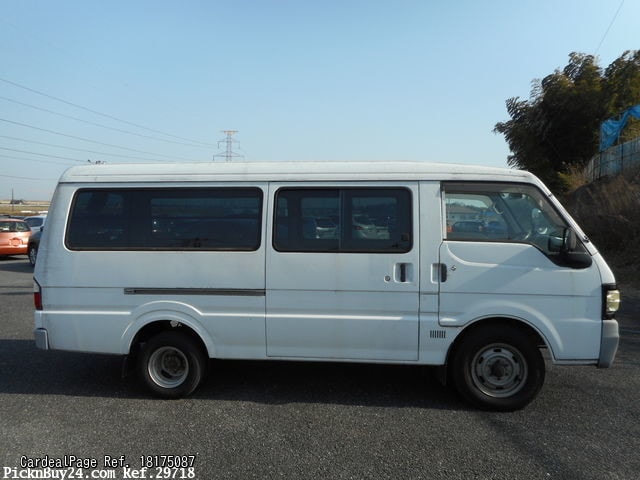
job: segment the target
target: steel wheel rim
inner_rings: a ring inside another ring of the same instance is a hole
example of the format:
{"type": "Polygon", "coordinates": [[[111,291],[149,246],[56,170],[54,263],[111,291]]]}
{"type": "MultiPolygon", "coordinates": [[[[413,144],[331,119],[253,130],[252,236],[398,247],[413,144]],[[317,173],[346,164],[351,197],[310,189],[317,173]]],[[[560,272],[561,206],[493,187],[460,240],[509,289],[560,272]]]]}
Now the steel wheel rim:
{"type": "Polygon", "coordinates": [[[189,370],[189,364],[186,355],[180,350],[174,347],[169,346],[165,346],[154,351],[149,359],[148,366],[148,372],[154,383],[164,388],[173,388],[182,384],[188,376],[189,370]]]}
{"type": "Polygon", "coordinates": [[[31,248],[30,250],[29,248],[28,254],[30,261],[33,265],[35,265],[37,256],[37,251],[35,248],[31,248]]]}
{"type": "Polygon", "coordinates": [[[497,343],[486,346],[475,355],[471,364],[471,377],[476,387],[486,395],[496,398],[502,398],[514,395],[524,387],[528,374],[527,362],[519,350],[510,345],[497,343]]]}

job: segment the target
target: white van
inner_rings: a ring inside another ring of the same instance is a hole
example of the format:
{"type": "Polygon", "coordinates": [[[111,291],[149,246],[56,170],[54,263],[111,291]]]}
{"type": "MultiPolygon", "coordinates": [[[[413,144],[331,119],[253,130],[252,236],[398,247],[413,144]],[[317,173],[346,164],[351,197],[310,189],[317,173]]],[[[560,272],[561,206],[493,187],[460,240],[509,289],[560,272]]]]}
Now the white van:
{"type": "Polygon", "coordinates": [[[447,379],[466,400],[484,409],[511,410],[523,407],[537,395],[545,377],[544,347],[553,364],[611,366],[618,346],[618,325],[614,317],[620,298],[611,269],[570,216],[540,181],[527,172],[476,166],[398,163],[242,163],[99,165],[73,167],[62,175],[50,208],[34,274],[35,338],[38,348],[116,354],[133,361],[141,378],[154,393],[167,398],[189,395],[203,379],[209,358],[368,362],[446,366],[447,379]]]}

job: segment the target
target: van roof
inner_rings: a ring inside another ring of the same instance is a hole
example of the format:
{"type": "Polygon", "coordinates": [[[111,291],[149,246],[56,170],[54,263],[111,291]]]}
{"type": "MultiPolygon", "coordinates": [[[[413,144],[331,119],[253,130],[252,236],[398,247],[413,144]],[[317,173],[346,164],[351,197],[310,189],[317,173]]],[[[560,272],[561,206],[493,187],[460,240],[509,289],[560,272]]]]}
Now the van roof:
{"type": "Polygon", "coordinates": [[[386,162],[234,162],[99,164],[71,167],[60,177],[60,183],[160,182],[242,181],[310,181],[363,180],[455,180],[518,181],[538,183],[533,175],[525,171],[487,166],[440,163],[390,161],[386,162]]]}

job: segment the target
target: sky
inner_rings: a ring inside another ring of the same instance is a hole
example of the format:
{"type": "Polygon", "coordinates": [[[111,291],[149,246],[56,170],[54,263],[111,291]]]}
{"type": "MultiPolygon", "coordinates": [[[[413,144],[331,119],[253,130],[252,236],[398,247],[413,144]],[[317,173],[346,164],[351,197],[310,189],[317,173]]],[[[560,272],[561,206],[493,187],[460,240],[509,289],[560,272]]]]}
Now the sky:
{"type": "Polygon", "coordinates": [[[509,119],[504,102],[511,97],[529,98],[532,82],[566,66],[571,52],[594,54],[603,69],[627,50],[640,49],[637,21],[640,16],[640,0],[461,0],[443,1],[419,0],[290,0],[182,1],[0,0],[0,199],[49,200],[64,169],[90,162],[124,163],[143,162],[225,161],[226,131],[234,130],[233,161],[421,161],[471,164],[506,167],[509,150],[503,136],[492,132],[496,123],[509,119]]]}

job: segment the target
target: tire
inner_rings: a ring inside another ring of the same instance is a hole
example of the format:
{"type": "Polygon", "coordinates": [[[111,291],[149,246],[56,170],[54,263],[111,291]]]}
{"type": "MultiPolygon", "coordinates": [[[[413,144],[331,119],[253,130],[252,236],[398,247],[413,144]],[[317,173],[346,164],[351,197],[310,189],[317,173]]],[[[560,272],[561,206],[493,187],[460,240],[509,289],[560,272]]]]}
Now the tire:
{"type": "Polygon", "coordinates": [[[542,387],[545,376],[545,367],[544,360],[534,341],[523,331],[514,327],[505,325],[493,325],[473,332],[463,338],[457,346],[452,361],[451,380],[458,393],[467,401],[480,409],[498,411],[511,411],[523,408],[534,399],[542,387]]]}
{"type": "Polygon", "coordinates": [[[204,376],[206,369],[207,357],[198,341],[184,332],[164,331],[152,337],[142,346],[137,364],[140,377],[144,383],[154,395],[165,398],[178,398],[188,396],[197,388],[204,376]]]}
{"type": "Polygon", "coordinates": [[[38,249],[39,248],[33,245],[29,245],[27,253],[29,260],[30,264],[35,267],[37,257],[38,249]]]}

